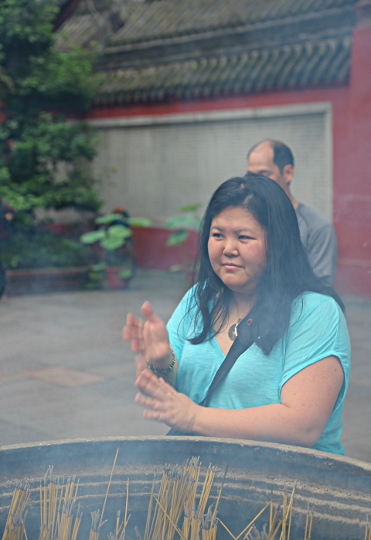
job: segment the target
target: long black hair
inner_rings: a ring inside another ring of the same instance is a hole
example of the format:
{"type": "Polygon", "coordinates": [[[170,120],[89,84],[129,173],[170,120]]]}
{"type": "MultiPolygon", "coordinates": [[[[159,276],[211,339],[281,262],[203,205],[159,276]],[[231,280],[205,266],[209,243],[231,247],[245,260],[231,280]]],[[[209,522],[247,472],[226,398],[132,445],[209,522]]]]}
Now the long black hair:
{"type": "Polygon", "coordinates": [[[305,291],[313,291],[328,295],[334,298],[344,311],[344,306],[340,298],[332,288],[324,285],[315,275],[309,263],[306,251],[301,241],[296,214],[291,202],[281,187],[275,182],[264,176],[248,172],[243,178],[237,177],[227,180],[218,187],[211,198],[204,215],[199,236],[199,250],[197,261],[199,267],[198,280],[194,290],[193,300],[198,307],[198,320],[201,320],[202,331],[189,341],[195,345],[209,339],[221,329],[226,320],[233,293],[214,272],[211,265],[208,252],[208,242],[212,220],[228,207],[241,207],[251,213],[265,231],[266,259],[266,267],[261,277],[256,290],[254,335],[256,342],[267,355],[275,344],[284,334],[288,328],[290,320],[292,301],[305,291]]]}

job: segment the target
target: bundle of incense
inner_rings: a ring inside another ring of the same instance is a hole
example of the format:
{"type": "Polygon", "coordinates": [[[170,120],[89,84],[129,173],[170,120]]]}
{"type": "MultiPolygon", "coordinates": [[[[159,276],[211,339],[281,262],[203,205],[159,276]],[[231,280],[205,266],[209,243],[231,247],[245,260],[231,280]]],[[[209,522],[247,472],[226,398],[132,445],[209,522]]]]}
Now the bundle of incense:
{"type": "Polygon", "coordinates": [[[26,481],[21,482],[17,485],[13,494],[2,540],[22,540],[23,538],[27,538],[25,528],[25,520],[26,514],[25,509],[30,496],[30,491],[28,482],[26,481]]]}
{"type": "MultiPolygon", "coordinates": [[[[202,487],[197,510],[192,515],[190,526],[191,532],[190,536],[191,540],[196,540],[200,537],[200,533],[202,525],[202,523],[206,524],[205,519],[205,515],[206,507],[210,494],[216,472],[216,468],[209,465],[202,487]]],[[[206,531],[209,530],[205,527],[204,531],[204,536],[207,535],[206,531]]],[[[211,523],[211,516],[210,518],[210,525],[211,523]]],[[[216,520],[214,525],[212,526],[216,525],[216,520]]]]}
{"type": "Polygon", "coordinates": [[[91,525],[89,537],[89,540],[97,540],[99,539],[100,519],[100,512],[98,509],[97,511],[91,512],[91,525]]]}
{"type": "Polygon", "coordinates": [[[175,531],[180,532],[177,526],[179,520],[185,503],[192,487],[192,479],[187,473],[187,468],[177,466],[172,470],[166,464],[161,480],[158,495],[154,496],[154,481],[153,481],[150,501],[147,516],[145,535],[144,540],[170,540],[174,537],[175,531]]]}
{"type": "Polygon", "coordinates": [[[216,514],[221,494],[220,488],[216,504],[205,513],[216,471],[210,464],[201,488],[201,492],[197,504],[197,490],[199,482],[201,464],[199,458],[193,458],[181,466],[177,465],[173,470],[166,464],[162,477],[157,497],[154,493],[156,475],[153,481],[144,536],[144,540],[173,540],[176,532],[182,540],[198,540],[203,534],[204,540],[212,540],[216,535],[217,520],[216,514]],[[183,524],[181,529],[177,525],[183,512],[183,524]]]}
{"type": "Polygon", "coordinates": [[[74,477],[70,477],[65,480],[58,477],[53,474],[53,467],[49,467],[45,475],[43,483],[40,483],[40,531],[39,540],[76,540],[81,520],[81,511],[79,505],[77,509],[76,516],[73,515],[73,510],[76,502],[78,489],[78,483],[74,477]]]}

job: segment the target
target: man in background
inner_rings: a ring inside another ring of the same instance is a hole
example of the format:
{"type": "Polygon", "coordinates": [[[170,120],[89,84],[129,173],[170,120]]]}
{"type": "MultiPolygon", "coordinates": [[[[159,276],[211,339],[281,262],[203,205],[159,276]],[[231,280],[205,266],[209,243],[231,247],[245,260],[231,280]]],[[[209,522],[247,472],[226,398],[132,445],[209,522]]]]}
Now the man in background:
{"type": "Polygon", "coordinates": [[[264,175],[270,178],[280,185],[289,197],[296,212],[302,242],[307,251],[309,260],[316,275],[328,286],[332,286],[335,278],[337,263],[337,241],[333,226],[326,218],[311,208],[295,199],[292,194],[290,186],[294,175],[294,157],[289,147],[280,141],[272,140],[265,140],[250,148],[247,157],[247,166],[248,172],[264,175]]]}

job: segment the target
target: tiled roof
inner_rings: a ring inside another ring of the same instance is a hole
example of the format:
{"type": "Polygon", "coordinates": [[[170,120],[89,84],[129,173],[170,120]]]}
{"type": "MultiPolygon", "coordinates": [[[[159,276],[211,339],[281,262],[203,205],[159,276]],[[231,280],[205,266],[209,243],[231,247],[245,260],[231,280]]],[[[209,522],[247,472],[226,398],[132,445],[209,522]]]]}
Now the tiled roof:
{"type": "Polygon", "coordinates": [[[311,87],[345,84],[349,74],[350,52],[350,37],[323,40],[313,43],[308,41],[280,47],[259,49],[231,54],[223,54],[215,56],[203,56],[197,59],[155,65],[142,68],[128,68],[106,73],[106,81],[97,100],[97,105],[106,105],[153,102],[224,96],[233,96],[286,89],[301,89],[311,87]]]}
{"type": "Polygon", "coordinates": [[[117,105],[239,95],[262,92],[346,84],[349,77],[352,28],[355,22],[355,0],[91,0],[81,2],[75,12],[63,25],[58,35],[65,36],[68,44],[87,45],[94,39],[104,46],[99,68],[107,77],[97,101],[96,105],[117,105]]]}
{"type": "Polygon", "coordinates": [[[321,14],[321,12],[343,10],[354,5],[356,0],[200,0],[158,0],[149,3],[119,31],[109,39],[109,45],[120,45],[161,38],[178,37],[183,35],[190,36],[201,32],[235,28],[247,25],[253,25],[264,22],[281,20],[287,18],[304,16],[308,14],[321,14]]]}

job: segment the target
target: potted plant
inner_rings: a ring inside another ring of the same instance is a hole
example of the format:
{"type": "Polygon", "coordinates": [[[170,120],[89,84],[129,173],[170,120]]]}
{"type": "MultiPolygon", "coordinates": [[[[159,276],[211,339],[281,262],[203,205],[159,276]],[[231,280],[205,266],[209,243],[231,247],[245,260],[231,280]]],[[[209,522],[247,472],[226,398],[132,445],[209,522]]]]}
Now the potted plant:
{"type": "Polygon", "coordinates": [[[0,247],[0,258],[7,271],[7,281],[6,290],[9,295],[34,292],[52,292],[64,290],[73,290],[82,288],[86,285],[91,258],[89,250],[78,241],[60,234],[55,233],[42,224],[30,227],[16,228],[2,240],[0,247]]]}
{"type": "Polygon", "coordinates": [[[191,281],[192,272],[194,263],[194,252],[192,243],[189,242],[191,234],[199,230],[202,218],[198,210],[203,206],[201,202],[188,205],[184,206],[179,209],[179,214],[169,217],[165,222],[165,226],[172,231],[169,235],[165,243],[165,247],[175,246],[179,246],[181,253],[182,260],[181,264],[174,265],[170,267],[170,271],[181,271],[187,274],[191,281]]]}
{"type": "Polygon", "coordinates": [[[80,240],[83,244],[92,245],[95,249],[95,253],[97,260],[96,264],[91,266],[90,279],[90,283],[92,287],[97,287],[105,285],[113,289],[117,289],[126,288],[135,271],[135,257],[131,226],[146,226],[150,225],[150,220],[143,218],[132,218],[122,209],[118,207],[114,212],[100,216],[95,219],[96,229],[85,233],[81,235],[80,240]]]}

